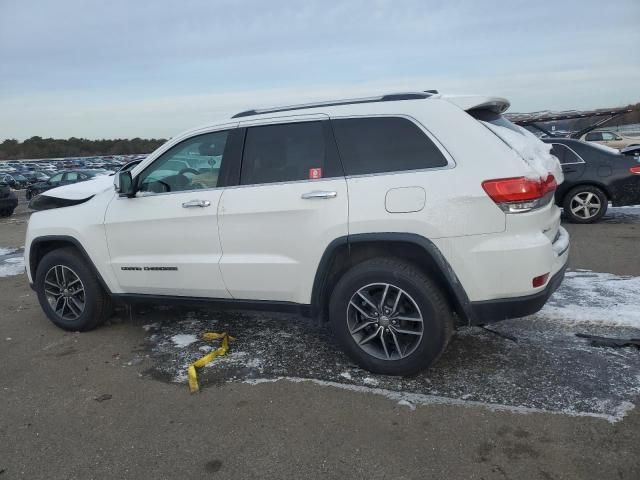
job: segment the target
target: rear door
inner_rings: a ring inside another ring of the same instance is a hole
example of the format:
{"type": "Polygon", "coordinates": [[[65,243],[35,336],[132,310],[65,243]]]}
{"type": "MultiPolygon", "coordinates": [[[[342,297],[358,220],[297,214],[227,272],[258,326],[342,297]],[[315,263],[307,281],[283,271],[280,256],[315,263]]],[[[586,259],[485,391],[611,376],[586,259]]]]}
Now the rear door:
{"type": "Polygon", "coordinates": [[[226,286],[234,298],[245,299],[309,303],[315,273],[321,257],[330,242],[347,234],[348,212],[347,185],[340,165],[327,116],[304,116],[275,120],[244,122],[240,124],[245,133],[242,166],[237,187],[225,189],[220,203],[219,224],[223,254],[220,266],[226,286]]]}

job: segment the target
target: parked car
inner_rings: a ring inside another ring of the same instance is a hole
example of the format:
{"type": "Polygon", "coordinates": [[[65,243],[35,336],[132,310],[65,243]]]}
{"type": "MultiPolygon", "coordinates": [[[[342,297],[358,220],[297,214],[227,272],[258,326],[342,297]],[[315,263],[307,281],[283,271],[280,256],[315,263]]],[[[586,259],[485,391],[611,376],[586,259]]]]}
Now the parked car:
{"type": "Polygon", "coordinates": [[[14,211],[18,204],[18,200],[16,195],[8,185],[0,184],[0,217],[7,217],[12,215],[14,211]]]}
{"type": "Polygon", "coordinates": [[[110,173],[102,170],[84,170],[73,170],[60,172],[56,174],[44,181],[33,184],[27,187],[26,194],[26,198],[30,199],[46,191],[59,186],[67,185],[88,180],[100,175],[104,175],[110,173]]]}
{"type": "Polygon", "coordinates": [[[28,184],[28,180],[22,175],[18,173],[13,173],[9,174],[6,174],[0,177],[0,183],[9,186],[14,189],[21,189],[25,188],[28,184]]]}
{"type": "Polygon", "coordinates": [[[568,257],[569,236],[560,225],[560,210],[553,202],[553,193],[563,177],[559,163],[537,138],[501,116],[510,103],[498,97],[454,97],[418,92],[318,104],[249,111],[173,138],[140,163],[115,175],[52,190],[32,200],[30,206],[40,212],[30,217],[25,245],[28,275],[45,314],[59,327],[75,331],[93,329],[108,317],[112,301],[211,302],[230,307],[292,310],[330,320],[337,343],[362,367],[375,372],[402,375],[414,373],[432,364],[446,348],[455,324],[482,324],[537,312],[562,281],[568,257]],[[198,170],[183,165],[185,157],[209,168],[198,170]]]}
{"type": "Polygon", "coordinates": [[[29,185],[32,185],[39,182],[45,182],[51,177],[45,173],[41,171],[32,171],[24,174],[24,176],[27,180],[29,185]]]}
{"type": "Polygon", "coordinates": [[[555,191],[556,203],[563,208],[566,218],[573,223],[594,223],[601,219],[606,213],[610,201],[613,206],[640,205],[640,163],[637,157],[622,154],[615,150],[598,145],[572,139],[544,138],[544,142],[552,144],[552,152],[560,161],[565,179],[564,183],[555,191]]]}
{"type": "Polygon", "coordinates": [[[640,138],[621,135],[610,131],[591,131],[581,136],[580,140],[602,144],[613,148],[620,149],[630,146],[640,145],[640,138]]]}

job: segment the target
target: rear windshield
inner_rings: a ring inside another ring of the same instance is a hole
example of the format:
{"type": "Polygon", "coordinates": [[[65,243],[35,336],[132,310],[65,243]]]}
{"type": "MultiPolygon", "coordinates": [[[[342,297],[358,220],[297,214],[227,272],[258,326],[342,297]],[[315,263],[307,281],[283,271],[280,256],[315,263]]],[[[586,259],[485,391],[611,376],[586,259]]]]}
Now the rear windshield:
{"type": "Polygon", "coordinates": [[[535,172],[535,176],[545,179],[550,172],[559,180],[561,175],[561,171],[558,159],[550,153],[551,145],[544,143],[529,131],[521,127],[516,125],[500,114],[494,112],[486,109],[469,110],[468,113],[482,123],[521,157],[529,166],[535,172]]]}
{"type": "Polygon", "coordinates": [[[480,121],[484,123],[488,123],[495,126],[507,128],[517,133],[522,134],[521,128],[514,124],[502,115],[489,110],[483,109],[476,110],[470,110],[468,113],[475,118],[480,121]]]}

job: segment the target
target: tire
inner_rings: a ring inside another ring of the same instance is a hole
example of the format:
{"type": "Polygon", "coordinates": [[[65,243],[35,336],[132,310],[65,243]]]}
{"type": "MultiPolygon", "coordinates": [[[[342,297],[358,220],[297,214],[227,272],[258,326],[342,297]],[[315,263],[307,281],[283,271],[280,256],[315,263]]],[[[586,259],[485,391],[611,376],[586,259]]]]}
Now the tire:
{"type": "Polygon", "coordinates": [[[8,209],[1,209],[0,212],[0,217],[10,217],[13,213],[14,209],[10,208],[6,208],[8,209]]]}
{"type": "Polygon", "coordinates": [[[32,194],[30,189],[27,189],[25,193],[25,196],[27,200],[31,200],[32,194]]]}
{"type": "Polygon", "coordinates": [[[568,192],[565,196],[562,204],[565,215],[569,222],[580,224],[588,224],[598,222],[605,214],[608,207],[608,199],[606,195],[600,188],[590,185],[576,186],[568,192]],[[594,207],[590,207],[579,202],[588,202],[594,207]]]}
{"type": "Polygon", "coordinates": [[[85,331],[93,329],[102,324],[112,314],[112,305],[110,296],[104,291],[94,273],[76,250],[70,246],[48,252],[38,264],[35,279],[35,287],[40,305],[49,319],[60,328],[71,331],[85,331]],[[57,278],[68,285],[66,294],[61,287],[55,287],[49,282],[58,283],[57,278]],[[48,299],[54,299],[53,292],[62,294],[53,306],[48,299]],[[83,288],[83,292],[79,292],[79,286],[83,288]]]}
{"type": "Polygon", "coordinates": [[[433,364],[445,350],[453,332],[453,317],[452,310],[444,294],[428,276],[406,261],[395,258],[374,258],[354,266],[341,277],[331,295],[329,309],[331,329],[338,343],[346,354],[359,366],[372,372],[389,375],[413,375],[433,364]],[[378,307],[377,319],[373,309],[357,292],[361,292],[378,307]],[[386,289],[388,311],[381,309],[379,303],[386,289]],[[399,291],[402,291],[395,313],[391,312],[399,291]],[[423,323],[415,320],[419,315],[423,323]],[[414,318],[413,322],[405,319],[414,318]],[[375,334],[372,340],[366,341],[375,334]],[[414,332],[410,336],[407,331],[414,332]],[[421,330],[421,335],[415,334],[421,330]]]}

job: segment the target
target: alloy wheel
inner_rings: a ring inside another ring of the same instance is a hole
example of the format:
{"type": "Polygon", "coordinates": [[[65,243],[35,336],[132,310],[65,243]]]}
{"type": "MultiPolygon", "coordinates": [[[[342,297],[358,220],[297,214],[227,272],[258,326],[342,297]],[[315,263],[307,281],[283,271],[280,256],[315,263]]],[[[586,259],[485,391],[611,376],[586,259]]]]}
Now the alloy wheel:
{"type": "Polygon", "coordinates": [[[45,276],[44,283],[44,289],[45,295],[50,306],[59,317],[64,320],[76,320],[84,312],[86,299],[84,285],[76,273],[69,267],[62,265],[56,265],[48,270],[45,276]]]}
{"type": "Polygon", "coordinates": [[[580,219],[587,220],[594,217],[599,213],[602,206],[601,200],[596,194],[589,192],[580,192],[571,199],[570,206],[571,213],[580,219]]]}
{"type": "Polygon", "coordinates": [[[347,307],[347,327],[355,343],[368,354],[382,360],[396,360],[404,358],[413,353],[418,346],[423,336],[424,326],[422,314],[415,300],[404,290],[394,285],[386,283],[373,283],[365,286],[356,291],[351,298],[347,307]]]}

